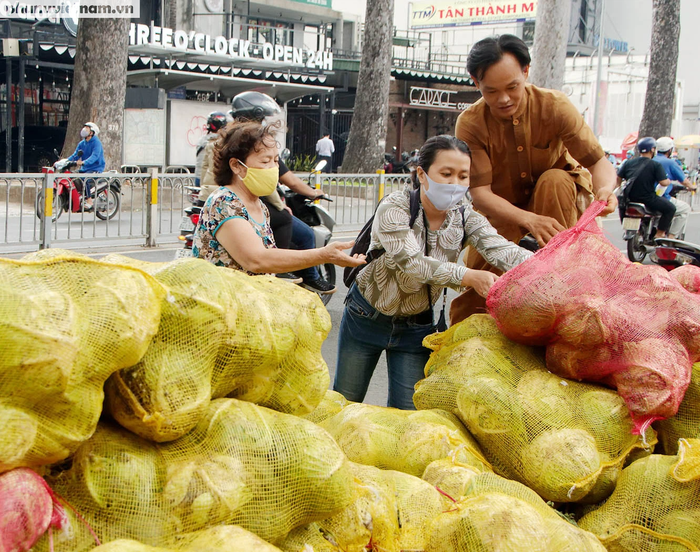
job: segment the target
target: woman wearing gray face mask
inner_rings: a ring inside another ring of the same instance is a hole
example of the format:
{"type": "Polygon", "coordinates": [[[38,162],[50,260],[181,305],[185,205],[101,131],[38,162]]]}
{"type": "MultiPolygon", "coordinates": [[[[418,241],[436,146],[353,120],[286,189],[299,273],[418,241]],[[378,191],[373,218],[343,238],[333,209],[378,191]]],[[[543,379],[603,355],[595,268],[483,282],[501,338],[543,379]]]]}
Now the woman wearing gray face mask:
{"type": "Polygon", "coordinates": [[[461,252],[469,244],[493,265],[506,272],[533,254],[500,236],[483,216],[473,211],[465,198],[469,183],[471,153],[467,145],[454,137],[445,135],[430,138],[420,150],[417,167],[413,177],[413,188],[392,193],[378,206],[372,226],[371,241],[368,252],[384,250],[363,268],[350,288],[341,322],[334,389],[351,401],[362,402],[382,350],[386,351],[389,379],[388,406],[412,410],[414,386],[422,377],[430,352],[422,346],[423,338],[439,329],[444,331],[444,302],[438,325],[434,323],[433,308],[447,287],[459,291],[469,286],[485,297],[498,276],[490,272],[469,269],[456,263],[461,252]]]}

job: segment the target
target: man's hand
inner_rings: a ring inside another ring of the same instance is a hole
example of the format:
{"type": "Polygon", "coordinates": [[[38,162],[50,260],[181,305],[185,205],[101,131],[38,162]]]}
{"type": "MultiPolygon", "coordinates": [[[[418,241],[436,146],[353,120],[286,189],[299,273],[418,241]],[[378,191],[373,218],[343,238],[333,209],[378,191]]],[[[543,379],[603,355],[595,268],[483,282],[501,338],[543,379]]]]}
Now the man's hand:
{"type": "Polygon", "coordinates": [[[543,247],[558,233],[566,229],[565,227],[554,218],[544,216],[533,213],[528,213],[523,225],[537,241],[540,246],[543,247]]]}
{"type": "Polygon", "coordinates": [[[593,192],[596,200],[602,201],[606,201],[606,206],[599,216],[605,216],[614,212],[618,204],[617,199],[613,192],[614,188],[620,183],[620,179],[612,165],[604,155],[592,166],[588,168],[592,177],[593,192]]]}
{"type": "Polygon", "coordinates": [[[334,242],[330,243],[321,249],[324,258],[324,262],[328,262],[343,267],[354,267],[366,264],[366,256],[363,254],[356,254],[352,256],[345,253],[344,250],[350,249],[354,246],[354,241],[348,242],[334,242]]]}
{"type": "Polygon", "coordinates": [[[491,288],[498,278],[498,276],[492,272],[481,270],[477,270],[469,269],[462,279],[461,283],[462,287],[469,287],[474,289],[479,296],[486,298],[491,288]]]}
{"type": "Polygon", "coordinates": [[[81,167],[83,165],[84,161],[83,160],[79,160],[76,162],[77,166],[81,167]]]}
{"type": "Polygon", "coordinates": [[[601,212],[599,216],[606,216],[611,213],[615,212],[618,206],[618,202],[617,198],[614,193],[606,188],[603,188],[598,190],[596,194],[595,199],[599,201],[605,201],[606,205],[605,209],[601,212]]]}
{"type": "Polygon", "coordinates": [[[325,195],[325,194],[321,189],[309,188],[309,194],[306,195],[311,199],[317,199],[325,195]]]}

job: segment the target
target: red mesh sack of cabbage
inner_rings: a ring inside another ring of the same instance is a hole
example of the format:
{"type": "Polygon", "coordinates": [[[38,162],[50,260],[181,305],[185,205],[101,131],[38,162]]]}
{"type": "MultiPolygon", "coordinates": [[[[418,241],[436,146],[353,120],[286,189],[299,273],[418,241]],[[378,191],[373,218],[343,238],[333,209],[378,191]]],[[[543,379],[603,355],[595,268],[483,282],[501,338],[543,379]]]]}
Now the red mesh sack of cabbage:
{"type": "Polygon", "coordinates": [[[67,522],[66,512],[59,502],[56,496],[46,483],[43,478],[33,471],[27,468],[17,468],[0,475],[0,552],[27,552],[46,531],[52,528],[62,529],[67,522]]]}
{"type": "Polygon", "coordinates": [[[700,358],[700,296],[688,291],[662,267],[632,263],[606,239],[594,219],[606,205],[599,201],[592,204],[574,227],[560,233],[533,257],[500,277],[487,296],[487,308],[505,335],[514,341],[530,345],[546,346],[546,360],[549,371],[566,378],[601,383],[615,388],[626,403],[635,423],[635,433],[641,433],[655,420],[674,416],[690,382],[692,364],[700,358]]]}
{"type": "Polygon", "coordinates": [[[681,283],[684,288],[692,293],[700,294],[700,267],[692,265],[684,265],[671,270],[669,274],[681,283]]]}

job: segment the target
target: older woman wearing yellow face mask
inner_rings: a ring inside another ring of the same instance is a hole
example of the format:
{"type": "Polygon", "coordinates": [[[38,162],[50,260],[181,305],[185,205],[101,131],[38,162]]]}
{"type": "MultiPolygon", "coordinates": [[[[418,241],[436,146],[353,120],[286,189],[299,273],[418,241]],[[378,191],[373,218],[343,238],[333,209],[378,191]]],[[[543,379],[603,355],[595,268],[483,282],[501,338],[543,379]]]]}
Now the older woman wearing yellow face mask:
{"type": "Polygon", "coordinates": [[[277,249],[269,222],[269,211],[259,198],[272,193],[276,188],[279,174],[277,145],[274,134],[277,129],[270,125],[264,126],[257,122],[234,122],[227,126],[215,146],[213,164],[214,175],[219,188],[209,196],[203,208],[193,243],[193,254],[217,265],[244,271],[250,274],[291,272],[331,262],[340,266],[358,266],[365,262],[363,255],[349,256],[343,250],[352,248],[353,242],[336,242],[319,249],[303,250],[287,250],[277,249]]]}

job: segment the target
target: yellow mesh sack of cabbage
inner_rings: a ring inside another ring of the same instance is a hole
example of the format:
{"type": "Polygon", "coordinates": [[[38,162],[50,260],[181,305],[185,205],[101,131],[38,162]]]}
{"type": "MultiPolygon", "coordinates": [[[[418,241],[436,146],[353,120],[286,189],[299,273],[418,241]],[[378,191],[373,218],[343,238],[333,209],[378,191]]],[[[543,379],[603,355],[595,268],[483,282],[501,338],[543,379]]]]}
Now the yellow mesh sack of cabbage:
{"type": "Polygon", "coordinates": [[[307,414],[302,415],[303,418],[318,424],[333,416],[353,402],[347,400],[343,395],[335,391],[328,389],[323,398],[314,410],[307,414]]]}
{"type": "Polygon", "coordinates": [[[151,263],[110,255],[104,259],[109,262],[129,262],[151,274],[170,289],[170,300],[163,303],[160,329],[141,362],[114,375],[106,385],[106,409],[120,424],[141,436],[157,442],[171,441],[187,433],[198,421],[211,398],[235,397],[291,414],[307,414],[320,402],[329,384],[329,373],[321,354],[321,346],[330,328],[330,317],[317,295],[270,276],[251,277],[240,272],[221,268],[199,259],[183,259],[166,263],[151,263]]]}
{"type": "Polygon", "coordinates": [[[525,484],[546,499],[558,502],[598,502],[610,494],[626,459],[633,451],[649,451],[656,442],[655,432],[649,428],[644,436],[632,435],[633,423],[623,400],[613,391],[594,385],[566,380],[547,372],[541,350],[511,342],[499,332],[492,318],[487,315],[476,315],[440,334],[426,338],[425,344],[434,350],[426,367],[426,378],[417,384],[414,402],[418,409],[439,408],[456,413],[479,443],[497,473],[525,484]]]}
{"type": "Polygon", "coordinates": [[[700,439],[680,440],[678,456],[653,455],[637,460],[623,470],[615,490],[608,500],[600,507],[581,518],[579,526],[597,535],[610,552],[683,552],[700,550],[700,439]]]}
{"type": "Polygon", "coordinates": [[[673,455],[678,453],[678,439],[700,439],[700,363],[693,364],[691,380],[684,397],[679,407],[677,414],[672,417],[655,422],[654,427],[657,431],[664,453],[673,455]]]}
{"type": "Polygon", "coordinates": [[[482,472],[471,466],[463,464],[452,458],[443,458],[432,462],[427,466],[421,478],[432,485],[448,498],[454,501],[466,495],[473,477],[480,474],[482,472]]]}
{"type": "Polygon", "coordinates": [[[449,510],[437,516],[425,527],[426,539],[425,552],[605,552],[605,548],[594,535],[579,528],[562,518],[535,493],[520,483],[502,478],[492,473],[482,473],[472,478],[467,494],[456,502],[449,510]]]}
{"type": "Polygon", "coordinates": [[[0,259],[0,360],[0,472],[21,466],[36,467],[60,461],[68,456],[93,433],[102,410],[104,382],[116,370],[136,364],[144,354],[158,327],[161,302],[166,295],[165,289],[149,275],[131,267],[107,264],[84,257],[54,254],[50,256],[33,255],[33,260],[16,261],[0,259]]]}
{"type": "Polygon", "coordinates": [[[398,471],[382,470],[374,467],[351,463],[351,468],[355,476],[356,498],[347,508],[335,515],[323,520],[294,529],[280,545],[281,550],[292,552],[311,549],[315,552],[329,551],[360,552],[371,550],[386,552],[395,552],[425,549],[425,528],[430,521],[450,506],[450,502],[431,485],[413,476],[398,471]]]}
{"type": "Polygon", "coordinates": [[[93,549],[92,552],[224,552],[235,550],[250,552],[279,552],[280,549],[268,543],[256,535],[240,527],[227,525],[215,527],[192,533],[177,536],[175,542],[165,547],[155,547],[139,543],[138,541],[123,539],[116,540],[93,549]]]}
{"type": "MultiPolygon", "coordinates": [[[[68,470],[47,478],[52,488],[85,518],[103,543],[118,539],[132,539],[151,546],[167,546],[175,536],[221,524],[237,524],[274,544],[295,527],[328,517],[347,506],[353,499],[352,475],[346,458],[331,437],[318,426],[308,421],[235,399],[217,399],[210,403],[196,427],[182,439],[166,444],[152,443],[116,426],[101,423],[93,437],[78,449],[68,470]]],[[[71,536],[56,547],[56,552],[81,552],[93,548],[92,537],[82,524],[73,522],[71,536]]],[[[43,540],[39,551],[46,550],[47,543],[43,540]]]]}
{"type": "Polygon", "coordinates": [[[427,465],[433,461],[450,456],[480,471],[490,471],[491,467],[474,439],[454,415],[441,410],[407,411],[394,408],[355,403],[344,407],[340,412],[322,421],[319,425],[328,431],[351,461],[388,470],[397,470],[420,478],[427,465]]]}

